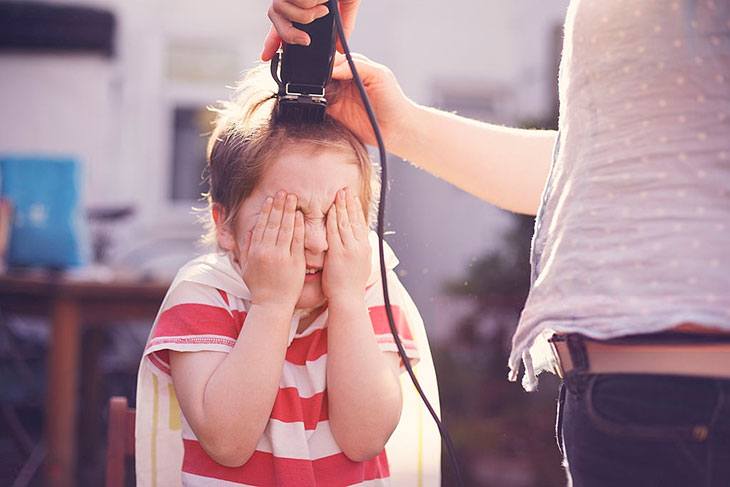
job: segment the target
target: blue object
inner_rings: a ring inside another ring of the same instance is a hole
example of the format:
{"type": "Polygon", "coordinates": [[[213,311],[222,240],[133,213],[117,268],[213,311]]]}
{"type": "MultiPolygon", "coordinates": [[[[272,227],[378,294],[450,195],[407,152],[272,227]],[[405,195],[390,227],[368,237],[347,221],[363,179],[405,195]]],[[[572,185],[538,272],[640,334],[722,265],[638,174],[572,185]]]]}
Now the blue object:
{"type": "Polygon", "coordinates": [[[81,187],[80,164],[72,158],[61,158],[26,156],[0,156],[0,196],[11,201],[13,208],[13,219],[6,261],[8,266],[67,268],[86,264],[88,255],[88,240],[80,201],[81,187]]]}

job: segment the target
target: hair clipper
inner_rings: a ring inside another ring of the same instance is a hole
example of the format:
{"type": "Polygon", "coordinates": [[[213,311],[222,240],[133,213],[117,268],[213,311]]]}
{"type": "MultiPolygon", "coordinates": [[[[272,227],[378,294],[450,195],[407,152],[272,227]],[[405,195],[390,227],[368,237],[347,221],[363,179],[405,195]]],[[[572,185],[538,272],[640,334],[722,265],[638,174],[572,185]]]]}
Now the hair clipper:
{"type": "Polygon", "coordinates": [[[272,75],[279,87],[276,114],[277,121],[288,122],[321,122],[324,118],[327,102],[325,88],[331,76],[334,58],[336,38],[333,10],[331,4],[334,0],[328,0],[330,11],[327,15],[307,24],[293,23],[295,27],[306,32],[310,36],[311,42],[309,46],[295,45],[283,43],[283,49],[272,59],[271,68],[272,75]]]}

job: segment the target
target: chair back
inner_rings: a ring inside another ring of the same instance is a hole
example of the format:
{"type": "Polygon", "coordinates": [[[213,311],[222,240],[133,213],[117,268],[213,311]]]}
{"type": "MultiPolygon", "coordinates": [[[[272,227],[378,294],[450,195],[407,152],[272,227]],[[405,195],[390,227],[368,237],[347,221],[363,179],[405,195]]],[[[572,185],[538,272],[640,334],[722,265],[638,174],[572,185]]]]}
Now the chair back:
{"type": "Polygon", "coordinates": [[[107,446],[106,487],[124,487],[126,483],[126,458],[134,456],[135,440],[135,410],[128,407],[127,397],[111,397],[109,403],[109,416],[107,446]]]}

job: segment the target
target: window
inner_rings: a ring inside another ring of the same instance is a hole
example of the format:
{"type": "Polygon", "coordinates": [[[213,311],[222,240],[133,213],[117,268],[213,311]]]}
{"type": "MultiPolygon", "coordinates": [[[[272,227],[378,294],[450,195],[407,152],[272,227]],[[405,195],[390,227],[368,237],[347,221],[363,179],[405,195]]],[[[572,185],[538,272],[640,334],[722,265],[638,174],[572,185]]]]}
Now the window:
{"type": "Polygon", "coordinates": [[[208,186],[202,177],[205,164],[207,137],[211,130],[214,114],[204,107],[176,106],[174,110],[174,120],[171,185],[171,200],[176,201],[186,201],[197,200],[208,190],[208,186]]]}

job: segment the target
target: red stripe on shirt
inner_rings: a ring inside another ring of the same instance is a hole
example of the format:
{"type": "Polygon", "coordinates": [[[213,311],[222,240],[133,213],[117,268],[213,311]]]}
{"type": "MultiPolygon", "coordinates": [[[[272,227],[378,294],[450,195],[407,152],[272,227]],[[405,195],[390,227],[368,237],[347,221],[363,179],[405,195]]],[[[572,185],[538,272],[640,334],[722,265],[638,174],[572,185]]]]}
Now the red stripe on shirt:
{"type": "Polygon", "coordinates": [[[225,304],[229,306],[230,305],[227,293],[220,289],[217,289],[218,292],[225,303],[225,304]]]}
{"type": "Polygon", "coordinates": [[[286,358],[287,362],[297,365],[305,365],[307,361],[314,361],[327,353],[327,334],[326,329],[318,329],[306,336],[294,339],[288,348],[286,354],[286,358]]]}
{"type": "MultiPolygon", "coordinates": [[[[375,335],[390,335],[391,333],[385,306],[376,306],[368,308],[373,328],[375,335]]],[[[411,332],[405,316],[400,307],[393,305],[391,307],[396,328],[400,337],[405,340],[413,340],[411,332]]]]}
{"type": "Polygon", "coordinates": [[[169,364],[169,350],[161,350],[156,352],[149,354],[149,358],[152,364],[165,374],[171,375],[171,370],[169,364]]]}
{"type": "Polygon", "coordinates": [[[301,487],[332,487],[352,484],[389,477],[389,470],[385,450],[372,459],[364,462],[354,462],[341,453],[315,460],[281,458],[275,457],[270,453],[256,451],[242,467],[225,467],[217,463],[208,456],[197,441],[185,439],[182,471],[188,473],[209,478],[260,486],[301,487]]]}
{"type": "Polygon", "coordinates": [[[230,312],[226,309],[221,307],[202,304],[187,303],[173,306],[162,313],[156,322],[153,338],[170,336],[207,335],[217,335],[229,337],[235,340],[239,334],[246,316],[245,312],[238,311],[230,312]]]}
{"type": "Polygon", "coordinates": [[[237,334],[235,338],[237,338],[242,328],[244,323],[247,316],[247,312],[240,310],[231,310],[230,312],[236,325],[237,334]]]}
{"type": "Polygon", "coordinates": [[[270,418],[287,423],[299,422],[303,422],[306,430],[314,430],[319,422],[328,420],[328,403],[326,391],[314,395],[308,398],[301,398],[298,393],[297,389],[293,387],[287,388],[280,388],[277,394],[270,418]]]}

